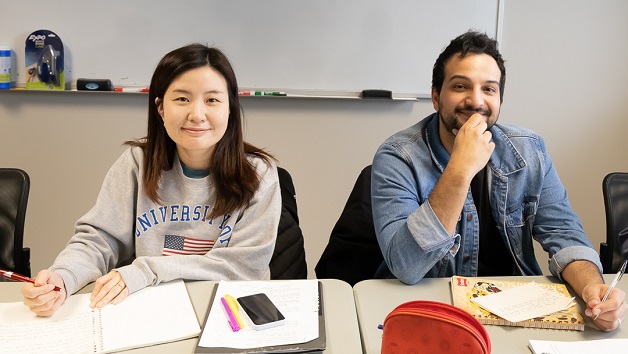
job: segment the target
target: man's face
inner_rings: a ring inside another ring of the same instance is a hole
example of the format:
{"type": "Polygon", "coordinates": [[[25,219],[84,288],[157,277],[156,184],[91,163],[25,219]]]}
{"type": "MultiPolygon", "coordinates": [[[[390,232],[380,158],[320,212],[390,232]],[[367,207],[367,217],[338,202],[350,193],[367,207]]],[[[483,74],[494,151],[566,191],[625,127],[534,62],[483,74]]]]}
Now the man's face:
{"type": "Polygon", "coordinates": [[[445,65],[445,75],[440,94],[432,88],[432,100],[435,109],[439,114],[441,134],[449,134],[453,135],[452,130],[458,130],[474,113],[480,113],[486,121],[489,129],[494,125],[498,118],[500,110],[500,84],[501,73],[497,64],[491,56],[484,54],[476,54],[470,53],[461,59],[457,54],[451,57],[445,65]]]}

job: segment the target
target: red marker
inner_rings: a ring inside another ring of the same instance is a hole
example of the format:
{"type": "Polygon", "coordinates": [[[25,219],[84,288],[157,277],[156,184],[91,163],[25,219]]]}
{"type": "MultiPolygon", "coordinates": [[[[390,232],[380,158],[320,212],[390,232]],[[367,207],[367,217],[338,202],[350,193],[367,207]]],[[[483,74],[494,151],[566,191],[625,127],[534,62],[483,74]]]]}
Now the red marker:
{"type": "MultiPolygon", "coordinates": [[[[17,281],[25,282],[34,283],[33,279],[10,271],[1,270],[0,268],[0,275],[1,275],[7,279],[17,281]]],[[[62,289],[57,286],[55,286],[54,290],[56,291],[60,291],[62,289]]]]}
{"type": "Polygon", "coordinates": [[[149,88],[130,87],[117,87],[119,88],[114,88],[114,91],[117,92],[149,92],[149,88]]]}

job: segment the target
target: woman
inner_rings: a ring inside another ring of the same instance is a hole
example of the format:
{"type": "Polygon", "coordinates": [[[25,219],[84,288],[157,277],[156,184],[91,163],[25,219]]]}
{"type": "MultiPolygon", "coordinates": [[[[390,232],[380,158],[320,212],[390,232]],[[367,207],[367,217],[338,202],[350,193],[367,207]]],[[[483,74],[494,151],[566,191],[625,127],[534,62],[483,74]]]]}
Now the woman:
{"type": "Polygon", "coordinates": [[[243,141],[242,122],[236,78],[228,59],[219,50],[198,44],[191,44],[166,54],[156,68],[150,84],[147,137],[126,143],[130,146],[111,168],[105,179],[95,206],[76,223],[76,233],[48,270],[43,270],[36,276],[34,284],[26,284],[22,289],[25,304],[39,316],[49,316],[59,308],[68,294],[72,294],[90,282],[96,281],[91,298],[91,307],[101,307],[111,302],[117,304],[130,294],[145,287],[174,279],[205,280],[238,279],[270,279],[269,263],[275,243],[281,207],[281,199],[276,167],[271,155],[243,141]],[[54,286],[59,286],[62,291],[53,291],[54,286]]]}

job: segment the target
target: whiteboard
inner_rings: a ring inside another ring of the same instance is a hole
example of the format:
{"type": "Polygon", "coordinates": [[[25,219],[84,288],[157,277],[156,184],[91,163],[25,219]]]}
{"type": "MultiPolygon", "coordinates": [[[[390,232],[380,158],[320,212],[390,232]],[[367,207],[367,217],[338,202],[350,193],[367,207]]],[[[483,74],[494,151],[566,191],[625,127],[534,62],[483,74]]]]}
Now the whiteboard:
{"type": "Polygon", "coordinates": [[[79,78],[110,79],[115,86],[148,85],[155,66],[163,55],[173,49],[192,42],[206,43],[222,49],[232,61],[241,88],[260,89],[347,91],[360,91],[364,89],[383,89],[404,93],[429,94],[431,85],[431,72],[435,59],[451,39],[471,28],[482,31],[497,39],[500,22],[500,0],[309,0],[262,0],[258,1],[178,0],[173,1],[141,0],[76,1],[70,0],[3,0],[1,8],[0,45],[8,45],[13,49],[17,84],[22,87],[25,80],[24,63],[24,44],[27,36],[35,30],[46,29],[54,32],[63,40],[65,52],[66,81],[74,83],[79,78]]]}

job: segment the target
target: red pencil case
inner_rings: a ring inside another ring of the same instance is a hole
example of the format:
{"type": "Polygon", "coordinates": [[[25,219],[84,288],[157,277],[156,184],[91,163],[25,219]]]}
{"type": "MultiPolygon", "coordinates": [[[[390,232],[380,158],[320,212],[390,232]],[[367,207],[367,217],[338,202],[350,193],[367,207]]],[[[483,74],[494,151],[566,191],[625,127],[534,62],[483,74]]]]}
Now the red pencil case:
{"type": "Polygon", "coordinates": [[[491,350],[490,338],[484,326],[475,318],[463,310],[449,304],[439,302],[418,300],[404,303],[398,306],[388,314],[384,321],[381,354],[404,353],[428,353],[432,354],[441,353],[490,354],[491,350]]]}

